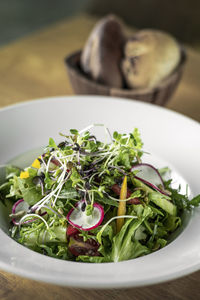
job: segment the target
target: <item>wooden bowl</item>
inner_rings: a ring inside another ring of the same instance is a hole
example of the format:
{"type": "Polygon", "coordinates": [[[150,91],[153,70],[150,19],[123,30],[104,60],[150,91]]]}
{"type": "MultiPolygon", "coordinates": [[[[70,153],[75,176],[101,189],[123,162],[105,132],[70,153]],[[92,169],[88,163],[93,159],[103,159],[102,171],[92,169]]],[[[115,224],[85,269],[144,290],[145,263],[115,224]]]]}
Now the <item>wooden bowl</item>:
{"type": "Polygon", "coordinates": [[[121,89],[107,86],[97,82],[92,79],[81,70],[80,65],[80,60],[81,50],[77,51],[70,55],[66,57],[65,62],[67,69],[68,75],[75,94],[105,95],[110,96],[121,97],[139,100],[152,103],[163,106],[165,105],[172,95],[177,87],[180,80],[183,72],[183,68],[186,60],[186,53],[183,47],[181,47],[181,60],[179,64],[173,73],[159,83],[159,85],[153,88],[137,89],[129,89],[127,88],[121,89]]]}

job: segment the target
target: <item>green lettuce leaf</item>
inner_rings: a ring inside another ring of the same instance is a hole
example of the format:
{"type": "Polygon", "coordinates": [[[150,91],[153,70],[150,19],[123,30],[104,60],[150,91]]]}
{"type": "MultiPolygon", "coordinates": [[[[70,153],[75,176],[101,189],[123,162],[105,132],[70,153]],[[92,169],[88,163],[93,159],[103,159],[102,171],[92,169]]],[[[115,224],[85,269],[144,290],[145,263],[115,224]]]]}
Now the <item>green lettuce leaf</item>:
{"type": "Polygon", "coordinates": [[[107,225],[104,231],[103,232],[101,237],[102,241],[98,250],[103,256],[107,258],[107,260],[111,260],[110,256],[111,256],[112,243],[113,239],[113,229],[111,225],[107,225]]]}
{"type": "Polygon", "coordinates": [[[18,167],[10,165],[7,165],[6,168],[6,179],[9,179],[15,176],[19,176],[21,171],[22,170],[18,167]]]}
{"type": "Polygon", "coordinates": [[[20,179],[22,178],[17,177],[16,181],[18,186],[19,191],[20,191],[22,197],[30,206],[35,204],[36,203],[42,198],[41,191],[37,190],[35,185],[33,184],[32,179],[31,177],[24,179],[20,179]]]}
{"type": "Polygon", "coordinates": [[[200,205],[200,194],[196,196],[191,200],[189,202],[190,205],[197,207],[200,205]]]}
{"type": "Polygon", "coordinates": [[[137,257],[138,253],[143,253],[143,254],[148,252],[148,249],[140,244],[138,241],[133,241],[132,239],[135,232],[147,217],[153,213],[149,207],[144,207],[142,217],[141,217],[137,219],[133,219],[127,220],[123,226],[120,231],[113,239],[112,251],[111,256],[111,260],[115,262],[132,259],[133,258],[137,257]],[[136,251],[137,248],[137,253],[136,251]]]}
{"type": "Polygon", "coordinates": [[[79,255],[76,260],[77,261],[79,261],[91,263],[101,263],[110,262],[110,261],[109,257],[95,256],[91,256],[79,255]]]}
{"type": "Polygon", "coordinates": [[[164,222],[164,226],[165,228],[168,232],[172,232],[176,230],[178,226],[179,227],[181,224],[181,218],[179,217],[169,215],[164,222]]]}
{"type": "Polygon", "coordinates": [[[66,226],[61,226],[63,225],[57,226],[53,226],[53,228],[48,229],[44,228],[43,224],[40,224],[34,228],[29,228],[21,227],[20,234],[20,238],[17,240],[21,243],[29,247],[33,247],[39,244],[47,245],[49,243],[58,243],[60,242],[65,243],[67,242],[66,235],[66,226]]]}
{"type": "Polygon", "coordinates": [[[95,201],[105,204],[112,206],[118,207],[119,203],[118,201],[114,200],[111,199],[105,196],[101,197],[97,194],[95,196],[95,201]]]}

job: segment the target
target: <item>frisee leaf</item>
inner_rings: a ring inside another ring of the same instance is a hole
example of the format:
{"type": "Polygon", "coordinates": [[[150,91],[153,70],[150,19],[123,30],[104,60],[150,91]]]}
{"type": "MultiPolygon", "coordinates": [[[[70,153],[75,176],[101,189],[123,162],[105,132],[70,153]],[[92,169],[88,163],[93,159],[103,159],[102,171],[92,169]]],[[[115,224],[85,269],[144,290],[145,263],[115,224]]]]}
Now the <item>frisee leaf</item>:
{"type": "Polygon", "coordinates": [[[189,202],[190,205],[197,207],[200,205],[200,194],[196,196],[191,200],[189,202]]]}

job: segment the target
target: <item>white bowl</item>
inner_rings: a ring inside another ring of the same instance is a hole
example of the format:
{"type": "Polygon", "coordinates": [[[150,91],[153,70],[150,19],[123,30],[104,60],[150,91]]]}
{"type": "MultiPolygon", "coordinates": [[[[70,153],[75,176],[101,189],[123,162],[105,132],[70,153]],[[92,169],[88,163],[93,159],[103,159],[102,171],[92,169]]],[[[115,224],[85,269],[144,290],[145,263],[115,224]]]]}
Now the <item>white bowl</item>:
{"type": "MultiPolygon", "coordinates": [[[[49,137],[53,137],[58,142],[59,132],[66,132],[71,128],[81,129],[92,123],[103,123],[110,128],[111,132],[115,130],[122,132],[129,132],[135,127],[139,127],[144,143],[144,149],[153,154],[148,158],[156,163],[158,167],[169,165],[173,171],[173,178],[184,185],[188,182],[191,194],[195,195],[200,192],[199,180],[200,176],[200,125],[196,122],[175,112],[153,105],[125,99],[107,97],[87,96],[77,97],[59,97],[36,100],[8,107],[0,110],[0,164],[4,164],[11,160],[23,167],[30,163],[41,147],[47,145],[49,137]]],[[[0,269],[29,278],[65,286],[92,288],[131,287],[152,284],[176,278],[190,273],[200,268],[200,209],[195,209],[191,215],[186,215],[183,226],[179,231],[178,236],[168,245],[162,249],[149,255],[132,260],[116,263],[93,264],[64,261],[45,256],[32,251],[17,243],[8,236],[8,229],[9,225],[8,210],[0,203],[0,269]]]]}

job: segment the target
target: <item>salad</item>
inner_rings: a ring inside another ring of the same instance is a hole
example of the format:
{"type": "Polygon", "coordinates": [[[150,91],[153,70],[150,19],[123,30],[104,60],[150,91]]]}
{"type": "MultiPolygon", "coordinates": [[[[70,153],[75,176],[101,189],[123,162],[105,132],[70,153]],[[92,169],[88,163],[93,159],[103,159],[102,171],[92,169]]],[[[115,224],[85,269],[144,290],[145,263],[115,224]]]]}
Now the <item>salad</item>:
{"type": "Polygon", "coordinates": [[[157,251],[169,243],[171,235],[181,225],[183,212],[199,205],[200,201],[200,194],[189,200],[187,195],[180,194],[180,188],[176,189],[172,188],[172,179],[165,179],[168,168],[158,169],[142,160],[143,152],[143,145],[139,131],[136,127],[132,133],[126,134],[115,132],[111,135],[109,131],[104,125],[96,124],[79,131],[72,128],[68,134],[61,134],[63,141],[57,145],[51,137],[42,155],[36,158],[30,166],[24,169],[9,165],[6,168],[6,180],[0,187],[0,199],[6,205],[12,201],[12,208],[10,212],[10,234],[13,239],[25,246],[42,254],[65,260],[95,263],[110,262],[117,262],[136,258],[157,251]],[[99,141],[91,132],[93,126],[101,126],[105,132],[106,142],[99,141]]]}

